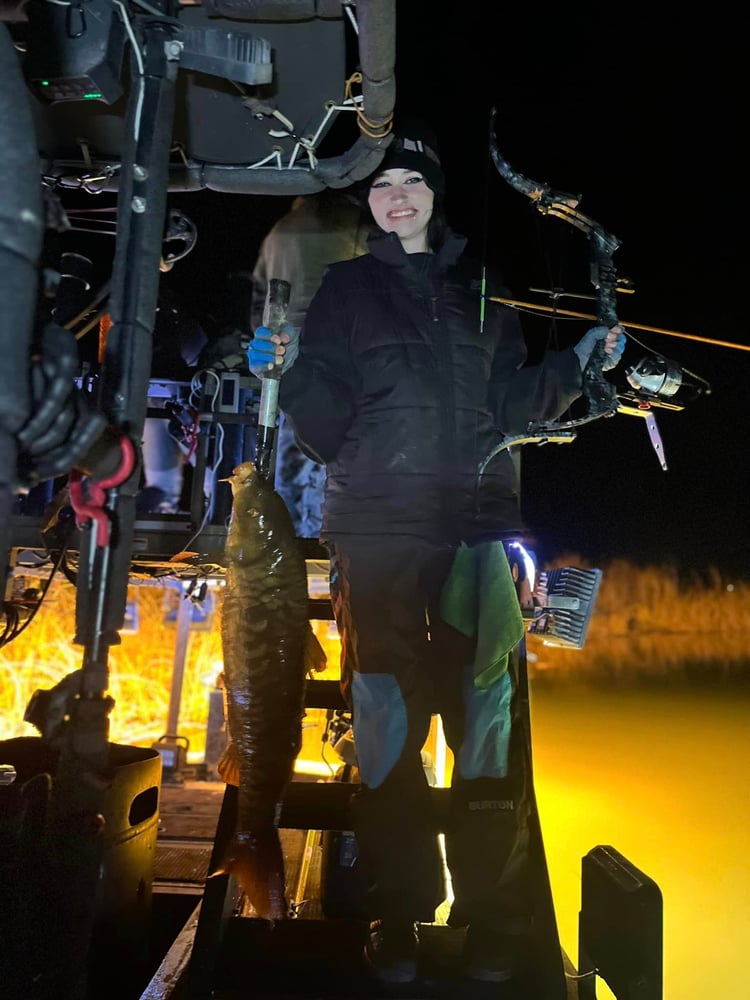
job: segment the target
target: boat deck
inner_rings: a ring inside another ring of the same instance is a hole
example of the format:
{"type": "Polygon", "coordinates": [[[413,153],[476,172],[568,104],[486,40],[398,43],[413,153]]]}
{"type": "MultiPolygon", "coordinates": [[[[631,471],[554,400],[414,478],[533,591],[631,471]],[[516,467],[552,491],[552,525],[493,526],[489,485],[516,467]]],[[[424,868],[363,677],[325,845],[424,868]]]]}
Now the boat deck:
{"type": "MultiPolygon", "coordinates": [[[[394,997],[411,1000],[579,1000],[573,968],[563,954],[566,976],[561,988],[531,980],[514,988],[500,984],[473,984],[462,978],[460,965],[463,931],[450,929],[441,921],[421,927],[419,979],[416,983],[382,992],[361,959],[367,924],[355,913],[358,888],[354,869],[348,884],[340,869],[326,866],[332,850],[344,849],[341,832],[281,828],[281,836],[286,865],[288,897],[297,918],[271,925],[244,914],[226,876],[210,876],[217,832],[226,803],[225,784],[207,781],[189,781],[161,786],[159,827],[154,862],[153,904],[154,926],[163,928],[162,958],[139,1000],[298,1000],[302,997],[348,1000],[394,997]]],[[[308,799],[316,790],[294,787],[308,799]]],[[[338,791],[333,784],[326,783],[325,793],[338,791]]]]}

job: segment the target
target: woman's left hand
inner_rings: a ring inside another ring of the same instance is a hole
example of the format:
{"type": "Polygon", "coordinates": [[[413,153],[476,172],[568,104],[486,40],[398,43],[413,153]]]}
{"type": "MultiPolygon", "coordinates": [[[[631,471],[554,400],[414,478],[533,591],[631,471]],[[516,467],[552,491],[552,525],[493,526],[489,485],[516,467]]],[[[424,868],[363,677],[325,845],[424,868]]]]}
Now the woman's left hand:
{"type": "Polygon", "coordinates": [[[597,326],[590,329],[573,349],[578,356],[581,370],[584,370],[590,358],[596,344],[600,341],[604,340],[604,350],[607,357],[603,366],[602,371],[608,371],[614,369],[621,359],[627,342],[624,327],[618,324],[610,328],[603,326],[597,326]]]}

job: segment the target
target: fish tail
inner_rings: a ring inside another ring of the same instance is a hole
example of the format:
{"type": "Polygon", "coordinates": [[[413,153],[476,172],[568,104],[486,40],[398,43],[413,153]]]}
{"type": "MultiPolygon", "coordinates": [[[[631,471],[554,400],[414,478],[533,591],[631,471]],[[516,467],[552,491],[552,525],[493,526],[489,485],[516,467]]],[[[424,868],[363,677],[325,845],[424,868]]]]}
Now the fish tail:
{"type": "Polygon", "coordinates": [[[222,864],[215,874],[226,873],[235,877],[240,888],[260,918],[271,920],[280,920],[288,916],[288,907],[286,899],[285,870],[282,848],[276,826],[260,831],[242,831],[235,833],[226,850],[222,864]]]}

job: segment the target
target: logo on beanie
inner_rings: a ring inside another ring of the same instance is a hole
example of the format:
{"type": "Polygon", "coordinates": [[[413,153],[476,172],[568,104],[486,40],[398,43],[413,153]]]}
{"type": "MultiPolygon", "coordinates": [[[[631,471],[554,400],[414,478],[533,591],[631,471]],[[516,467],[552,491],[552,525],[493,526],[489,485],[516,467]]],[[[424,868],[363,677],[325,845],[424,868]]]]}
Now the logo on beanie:
{"type": "Polygon", "coordinates": [[[440,161],[437,155],[429,146],[425,145],[422,141],[417,139],[403,138],[401,141],[401,148],[405,151],[410,151],[422,154],[426,156],[439,165],[440,161]]]}
{"type": "Polygon", "coordinates": [[[423,127],[411,125],[404,129],[405,133],[397,134],[381,165],[380,170],[399,168],[420,172],[430,188],[439,193],[445,193],[445,181],[437,149],[437,144],[432,137],[432,133],[423,127]],[[425,138],[414,138],[422,134],[425,138]]]}

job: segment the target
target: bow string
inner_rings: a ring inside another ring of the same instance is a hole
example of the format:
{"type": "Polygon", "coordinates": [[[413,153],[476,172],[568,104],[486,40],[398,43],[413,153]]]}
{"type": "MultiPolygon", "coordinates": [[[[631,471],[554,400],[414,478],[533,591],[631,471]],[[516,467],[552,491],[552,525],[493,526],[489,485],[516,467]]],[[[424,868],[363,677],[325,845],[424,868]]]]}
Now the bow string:
{"type": "MultiPolygon", "coordinates": [[[[661,438],[652,407],[659,406],[675,410],[683,409],[676,393],[692,398],[711,391],[709,382],[659,355],[644,360],[626,373],[634,391],[628,391],[619,399],[616,387],[603,376],[607,357],[603,340],[598,340],[582,373],[582,394],[587,404],[586,416],[566,421],[531,422],[522,435],[506,437],[479,465],[477,487],[487,466],[499,453],[516,445],[570,442],[575,439],[575,428],[600,418],[620,413],[644,418],[651,442],[663,469],[667,469],[661,438]],[[670,383],[668,377],[670,371],[675,373],[670,383]]],[[[500,152],[494,129],[495,109],[491,109],[489,139],[490,157],[501,177],[515,190],[529,198],[540,213],[558,218],[582,232],[590,242],[590,280],[596,292],[596,316],[561,310],[567,316],[594,319],[608,330],[619,324],[616,299],[618,290],[632,291],[632,284],[625,279],[619,279],[613,257],[620,244],[620,240],[593,219],[579,211],[581,196],[553,190],[549,185],[532,180],[515,170],[500,152]]],[[[713,340],[636,324],[629,324],[638,328],[738,349],[750,349],[737,344],[713,340]]],[[[492,299],[514,305],[529,305],[506,299],[492,299]]]]}
{"type": "MultiPolygon", "coordinates": [[[[577,210],[582,197],[551,189],[549,185],[532,180],[515,170],[500,152],[494,130],[495,108],[490,115],[489,146],[491,159],[501,177],[515,190],[529,198],[540,213],[561,219],[585,234],[590,242],[590,280],[596,291],[597,321],[608,329],[618,324],[616,301],[618,278],[613,256],[620,245],[619,239],[594,220],[577,210]]],[[[616,388],[604,377],[603,368],[606,358],[603,341],[598,340],[582,373],[582,394],[588,406],[585,416],[567,421],[531,422],[524,434],[508,437],[485,457],[478,469],[478,485],[487,466],[501,451],[523,444],[567,443],[576,439],[575,429],[594,420],[614,415],[619,409],[616,388]]]]}
{"type": "MultiPolygon", "coordinates": [[[[582,197],[554,190],[548,185],[531,180],[515,170],[500,152],[494,130],[495,109],[491,111],[489,142],[490,156],[500,176],[512,187],[529,198],[540,213],[561,219],[585,234],[590,242],[590,280],[596,291],[598,323],[609,328],[618,324],[616,299],[618,280],[613,255],[620,245],[619,239],[594,220],[577,210],[582,197]]],[[[528,429],[531,435],[570,429],[617,412],[618,404],[615,386],[604,377],[603,368],[606,358],[603,341],[598,341],[583,371],[583,395],[587,403],[587,412],[584,417],[564,422],[532,424],[528,429]]]]}

